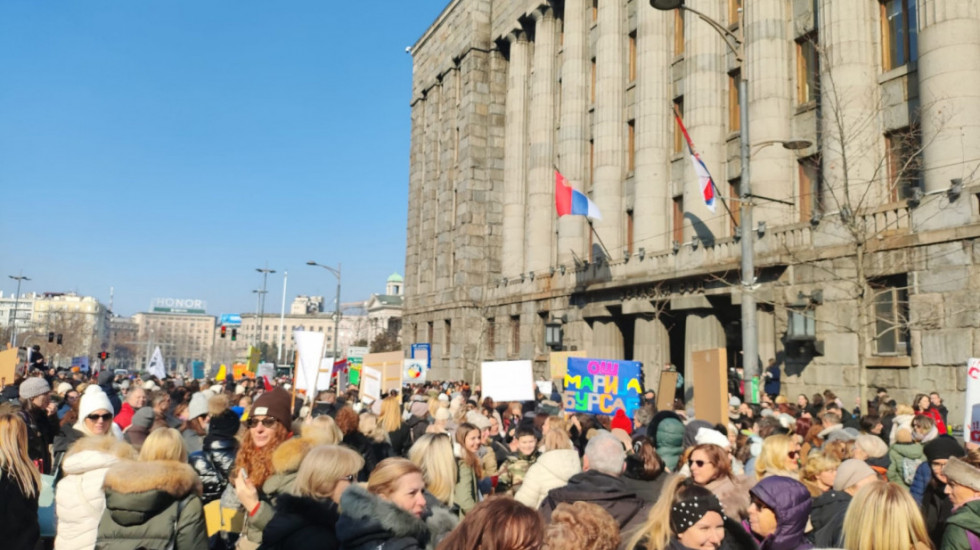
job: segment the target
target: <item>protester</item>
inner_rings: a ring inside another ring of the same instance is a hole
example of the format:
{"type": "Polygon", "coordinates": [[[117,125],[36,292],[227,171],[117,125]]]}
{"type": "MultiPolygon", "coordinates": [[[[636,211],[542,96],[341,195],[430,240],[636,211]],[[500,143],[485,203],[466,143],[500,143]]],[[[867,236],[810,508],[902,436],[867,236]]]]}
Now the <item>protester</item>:
{"type": "Polygon", "coordinates": [[[209,418],[207,435],[203,438],[202,449],[189,455],[189,462],[201,479],[203,487],[202,501],[206,504],[219,498],[235,474],[233,470],[239,445],[236,436],[240,427],[239,417],[230,410],[227,396],[220,394],[208,398],[208,414],[209,418]]]}
{"type": "Polygon", "coordinates": [[[388,439],[388,433],[385,427],[378,422],[378,416],[370,412],[360,413],[358,420],[358,431],[364,438],[358,438],[360,447],[355,449],[364,457],[365,463],[360,477],[365,480],[378,464],[385,459],[397,456],[388,439]]]}
{"type": "Polygon", "coordinates": [[[458,509],[455,505],[454,498],[457,471],[452,442],[449,436],[445,434],[423,434],[412,446],[408,453],[408,458],[422,470],[425,487],[426,510],[432,511],[440,506],[457,514],[458,509]]]}
{"type": "Polygon", "coordinates": [[[498,495],[480,503],[466,517],[438,546],[438,550],[468,550],[479,548],[498,550],[538,550],[542,545],[544,534],[544,524],[539,514],[532,509],[509,497],[498,495]]]}
{"type": "Polygon", "coordinates": [[[515,499],[523,504],[532,508],[537,509],[550,490],[566,485],[571,477],[581,472],[581,460],[568,435],[564,430],[551,429],[545,437],[545,450],[529,468],[523,478],[523,482],[515,495],[515,499]]]}
{"type": "Polygon", "coordinates": [[[192,395],[189,403],[187,407],[187,418],[181,430],[189,454],[201,451],[203,448],[203,441],[208,432],[207,418],[208,412],[208,399],[203,392],[197,392],[192,395]]]}
{"type": "Polygon", "coordinates": [[[754,467],[756,477],[759,481],[772,476],[780,476],[787,477],[797,480],[799,476],[800,445],[787,435],[773,435],[766,438],[763,442],[760,454],[756,461],[754,467]]]}
{"type": "Polygon", "coordinates": [[[803,469],[801,477],[801,481],[808,489],[813,498],[817,498],[829,491],[833,488],[835,478],[837,474],[837,470],[841,462],[835,457],[827,455],[821,452],[816,452],[809,457],[803,469]]]}
{"type": "Polygon", "coordinates": [[[410,426],[402,420],[401,409],[398,396],[390,396],[382,400],[381,407],[381,413],[379,419],[379,423],[386,432],[389,441],[395,455],[400,456],[406,456],[414,440],[412,436],[412,431],[410,426]]]}
{"type": "MultiPolygon", "coordinates": [[[[626,466],[622,478],[628,490],[632,491],[649,503],[653,503],[658,500],[664,485],[670,479],[671,474],[667,472],[664,463],[655,450],[648,436],[639,436],[632,445],[632,453],[628,454],[626,460],[626,466]]],[[[542,456],[540,460],[546,458],[542,456]]]]}
{"type": "Polygon", "coordinates": [[[458,477],[454,494],[454,500],[459,507],[461,518],[474,508],[481,498],[479,487],[479,481],[483,476],[481,461],[476,453],[479,449],[481,440],[480,430],[474,425],[467,423],[461,423],[456,431],[457,455],[457,465],[458,477]]]}
{"type": "Polygon", "coordinates": [[[927,462],[920,465],[910,491],[912,497],[919,503],[927,529],[934,546],[939,549],[947,521],[952,512],[953,505],[946,491],[947,479],[943,472],[943,468],[951,457],[964,457],[966,452],[952,436],[944,435],[924,445],[923,449],[927,462]]]}
{"type": "Polygon", "coordinates": [[[378,548],[395,548],[407,550],[422,550],[432,541],[441,539],[456,525],[448,523],[449,518],[441,515],[432,517],[428,523],[422,519],[425,511],[424,482],[421,470],[409,460],[401,458],[390,458],[382,461],[369,477],[366,488],[354,484],[345,490],[340,501],[341,515],[336,527],[338,541],[344,550],[374,550],[378,548]]]}
{"type": "Polygon", "coordinates": [[[4,529],[4,547],[13,550],[34,550],[40,539],[40,527],[38,513],[38,505],[41,488],[40,474],[28,455],[28,436],[26,424],[18,414],[4,412],[0,414],[0,524],[4,529]]]}
{"type": "MultiPolygon", "coordinates": [[[[698,485],[705,487],[718,498],[722,505],[726,514],[737,521],[742,521],[748,518],[749,498],[748,487],[734,476],[731,470],[731,462],[728,452],[720,445],[713,443],[706,443],[695,446],[689,455],[688,463],[693,481],[698,485]]],[[[699,428],[716,433],[727,445],[727,438],[710,428],[699,428]]]]}
{"type": "Polygon", "coordinates": [[[953,506],[953,512],[947,519],[941,545],[941,550],[970,550],[980,545],[980,468],[956,457],[950,457],[942,470],[947,480],[945,491],[949,496],[953,506]]]}
{"type": "Polygon", "coordinates": [[[141,408],[134,413],[128,426],[123,434],[123,439],[134,447],[138,451],[148,436],[153,427],[156,414],[152,407],[146,406],[141,408]]]}
{"type": "Polygon", "coordinates": [[[88,385],[79,401],[78,421],[72,426],[63,425],[59,434],[55,437],[53,445],[54,457],[54,465],[53,472],[60,478],[60,465],[66,452],[71,445],[83,437],[99,435],[111,435],[117,439],[122,439],[121,432],[116,424],[112,423],[113,413],[113,407],[108,397],[98,385],[88,385]]]}
{"type": "Polygon", "coordinates": [[[343,493],[350,485],[363,465],[364,459],[347,447],[335,445],[321,445],[310,450],[302,461],[294,483],[294,495],[289,493],[280,495],[276,503],[276,513],[263,530],[262,549],[275,550],[286,550],[298,548],[333,550],[339,547],[336,535],[336,524],[339,517],[338,504],[343,493]]]}
{"type": "Polygon", "coordinates": [[[572,503],[562,503],[557,506],[551,516],[551,524],[546,527],[543,550],[616,550],[620,544],[621,536],[617,522],[606,511],[596,504],[587,502],[576,502],[572,503]]]}
{"type": "MultiPolygon", "coordinates": [[[[895,443],[890,446],[889,459],[890,463],[887,472],[887,479],[902,486],[903,488],[908,489],[914,480],[916,471],[920,465],[925,461],[922,444],[913,438],[913,430],[911,423],[907,426],[896,427],[895,434],[895,443]]],[[[924,397],[928,401],[928,396],[924,397]]]]}
{"type": "Polygon", "coordinates": [[[661,411],[654,416],[647,428],[647,436],[651,439],[658,454],[664,461],[668,471],[673,472],[677,470],[682,448],[684,425],[680,417],[672,411],[661,411]]]}
{"type": "Polygon", "coordinates": [[[58,432],[58,425],[56,409],[50,398],[51,388],[47,381],[41,377],[29,377],[22,382],[19,387],[19,392],[21,407],[20,415],[28,429],[28,455],[42,473],[51,473],[52,459],[49,448],[58,432]]]}
{"type": "Polygon", "coordinates": [[[811,508],[811,500],[808,491],[804,485],[798,481],[782,475],[773,475],[762,479],[749,491],[753,502],[749,508],[749,520],[751,531],[760,541],[760,550],[807,550],[813,547],[804,534],[811,508]]]}
{"type": "Polygon", "coordinates": [[[501,494],[506,493],[513,494],[521,485],[528,470],[536,461],[540,455],[538,448],[538,439],[533,429],[527,426],[517,428],[514,436],[517,441],[517,450],[507,458],[506,462],[501,466],[497,488],[497,492],[501,494]]]}
{"type": "Polygon", "coordinates": [[[922,517],[909,493],[896,484],[876,480],[867,484],[856,493],[851,504],[847,509],[843,524],[843,549],[848,550],[890,550],[894,549],[933,550],[922,517]]]}
{"type": "Polygon", "coordinates": [[[140,387],[132,387],[126,395],[126,400],[122,403],[120,412],[113,420],[118,425],[121,430],[125,430],[131,424],[132,418],[135,412],[146,405],[146,393],[144,389],[140,387]]]}
{"type": "Polygon", "coordinates": [[[99,522],[105,507],[104,478],[109,468],[122,460],[136,460],[136,454],[131,445],[105,435],[82,438],[70,447],[65,456],[62,466],[64,477],[58,482],[55,493],[58,524],[54,546],[56,550],[79,550],[90,549],[95,546],[99,522]]]}
{"type": "Polygon", "coordinates": [[[922,415],[930,418],[933,420],[939,434],[946,434],[948,431],[942,414],[938,408],[934,406],[929,395],[921,393],[916,395],[913,401],[913,407],[916,416],[922,415]]]}

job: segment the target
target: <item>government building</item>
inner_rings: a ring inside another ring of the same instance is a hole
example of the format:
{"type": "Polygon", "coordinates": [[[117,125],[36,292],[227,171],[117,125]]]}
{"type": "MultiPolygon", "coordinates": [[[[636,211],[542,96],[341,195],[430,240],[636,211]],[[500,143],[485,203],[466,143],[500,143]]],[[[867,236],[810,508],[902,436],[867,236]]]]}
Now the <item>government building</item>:
{"type": "Polygon", "coordinates": [[[407,246],[402,343],[431,343],[433,378],[477,378],[481,360],[531,359],[545,378],[550,350],[585,350],[590,357],[643,361],[647,387],[655,388],[662,368],[672,363],[690,382],[693,352],[724,347],[730,369],[743,367],[742,319],[755,321],[758,344],[752,362],[762,369],[774,361],[783,373],[783,394],[834,390],[849,407],[866,387],[885,386],[899,402],[909,403],[914,392],[936,390],[946,396],[952,418],[961,419],[967,359],[980,355],[980,203],[980,2],[965,0],[751,0],[687,0],[685,8],[661,11],[645,0],[453,0],[410,49],[413,60],[407,246]],[[596,204],[602,219],[555,215],[555,170],[596,204]],[[677,114],[714,183],[714,212],[707,207],[677,114]],[[742,282],[743,243],[755,264],[742,282]]]}

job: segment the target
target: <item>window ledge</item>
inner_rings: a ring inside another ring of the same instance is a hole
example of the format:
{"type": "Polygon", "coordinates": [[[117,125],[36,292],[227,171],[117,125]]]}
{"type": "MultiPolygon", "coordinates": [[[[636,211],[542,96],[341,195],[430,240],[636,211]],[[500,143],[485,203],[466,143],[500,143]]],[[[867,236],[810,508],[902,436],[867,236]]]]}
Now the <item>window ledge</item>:
{"type": "Polygon", "coordinates": [[[870,368],[907,368],[911,367],[911,358],[908,356],[871,356],[866,359],[866,366],[870,368]]]}
{"type": "Polygon", "coordinates": [[[805,113],[816,109],[818,104],[818,100],[814,99],[797,105],[795,109],[795,114],[797,115],[805,113]]]}
{"type": "Polygon", "coordinates": [[[909,63],[889,70],[882,73],[878,78],[878,83],[883,84],[889,81],[903,77],[911,73],[917,72],[917,61],[910,61],[909,63]]]}

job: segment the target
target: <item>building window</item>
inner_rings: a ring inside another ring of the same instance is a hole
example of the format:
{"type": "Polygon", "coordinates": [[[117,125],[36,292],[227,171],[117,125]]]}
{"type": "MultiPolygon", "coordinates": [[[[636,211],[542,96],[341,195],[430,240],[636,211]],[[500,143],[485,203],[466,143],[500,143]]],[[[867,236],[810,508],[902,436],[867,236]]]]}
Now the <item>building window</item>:
{"type": "Polygon", "coordinates": [[[594,140],[590,139],[589,144],[589,181],[590,189],[594,182],[595,155],[595,144],[594,140]]]}
{"type": "Polygon", "coordinates": [[[629,120],[627,123],[627,169],[628,173],[634,172],[635,168],[635,120],[629,120]]]}
{"type": "Polygon", "coordinates": [[[730,213],[729,218],[731,235],[735,235],[736,228],[740,226],[740,207],[739,196],[740,178],[736,178],[728,181],[729,201],[728,201],[730,213]]]}
{"type": "Polygon", "coordinates": [[[918,127],[907,127],[890,133],[885,136],[886,140],[888,175],[888,186],[890,200],[894,202],[912,197],[914,193],[914,189],[920,186],[921,174],[921,154],[918,127]]]}
{"type": "Polygon", "coordinates": [[[511,337],[509,354],[516,355],[520,353],[520,315],[515,315],[510,318],[511,337]]]}
{"type": "MultiPolygon", "coordinates": [[[[679,124],[675,122],[673,125],[673,153],[678,154],[683,151],[685,140],[679,124]]],[[[683,119],[684,111],[684,103],[683,96],[673,99],[674,110],[675,114],[683,119]]]]}
{"type": "Polygon", "coordinates": [[[740,112],[739,91],[740,71],[737,70],[729,74],[728,106],[729,118],[729,132],[736,132],[740,131],[740,112]]]}
{"type": "Polygon", "coordinates": [[[433,343],[434,339],[434,324],[431,320],[427,324],[427,336],[426,343],[433,343]]]}
{"type": "Polygon", "coordinates": [[[597,22],[598,16],[598,10],[599,0],[592,0],[592,20],[593,22],[597,22]]]}
{"type": "Polygon", "coordinates": [[[449,355],[451,347],[452,339],[452,324],[450,319],[446,319],[444,322],[444,355],[449,355]]]}
{"type": "Polygon", "coordinates": [[[909,313],[907,279],[906,275],[900,275],[868,282],[873,290],[873,312],[875,333],[873,338],[874,354],[882,356],[909,355],[909,341],[908,318],[909,313]]]}
{"type": "Polygon", "coordinates": [[[802,105],[817,100],[819,80],[819,61],[817,45],[817,35],[814,31],[797,40],[796,45],[797,89],[797,103],[802,105]]]}
{"type": "Polygon", "coordinates": [[[674,55],[679,56],[683,55],[685,50],[684,19],[684,14],[682,9],[674,9],[674,55]]]}
{"type": "Polygon", "coordinates": [[[883,70],[887,71],[905,65],[909,62],[917,59],[917,31],[916,0],[885,0],[880,3],[881,9],[882,59],[883,70]]]}
{"type": "Polygon", "coordinates": [[[596,100],[596,87],[597,71],[596,58],[591,58],[591,73],[590,96],[590,101],[593,105],[596,100]]]}
{"type": "Polygon", "coordinates": [[[820,157],[815,156],[799,160],[799,198],[800,222],[810,222],[814,219],[814,215],[824,211],[822,200],[822,181],[820,169],[820,157]]]}
{"type": "Polygon", "coordinates": [[[636,60],[637,51],[636,48],[637,44],[636,41],[637,35],[635,30],[629,34],[629,57],[628,80],[631,83],[636,81],[636,71],[637,67],[636,60]]]}
{"type": "Polygon", "coordinates": [[[683,228],[683,218],[684,214],[683,195],[673,198],[672,229],[673,241],[680,243],[684,243],[683,228]]]}
{"type": "Polygon", "coordinates": [[[495,319],[489,317],[486,321],[486,336],[487,356],[493,357],[495,354],[495,319]]]}
{"type": "Polygon", "coordinates": [[[740,20],[739,16],[742,6],[742,0],[728,0],[728,22],[730,26],[739,24],[740,20]]]}
{"type": "Polygon", "coordinates": [[[627,256],[632,256],[634,249],[634,214],[632,210],[628,210],[626,220],[626,252],[627,256]]]}

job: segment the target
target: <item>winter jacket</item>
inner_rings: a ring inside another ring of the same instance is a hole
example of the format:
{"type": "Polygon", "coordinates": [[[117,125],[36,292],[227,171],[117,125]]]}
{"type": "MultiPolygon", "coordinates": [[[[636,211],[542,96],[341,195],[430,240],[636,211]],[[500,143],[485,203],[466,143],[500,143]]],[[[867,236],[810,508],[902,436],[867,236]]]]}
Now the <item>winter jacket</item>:
{"type": "Polygon", "coordinates": [[[41,464],[41,472],[46,474],[52,472],[52,458],[49,448],[59,430],[56,414],[49,416],[45,410],[31,406],[29,410],[21,410],[19,414],[27,426],[28,438],[28,455],[31,460],[41,464]]]}
{"type": "Polygon", "coordinates": [[[641,525],[646,521],[651,505],[633,492],[629,491],[622,479],[590,469],[571,477],[567,485],[551,490],[543,501],[539,509],[547,523],[550,523],[551,514],[557,505],[563,502],[568,503],[579,501],[591,502],[605,509],[618,523],[621,533],[625,533],[641,525]]]}
{"type": "Polygon", "coordinates": [[[412,431],[408,424],[403,422],[398,429],[388,432],[388,436],[392,449],[396,456],[407,456],[408,451],[414,441],[412,438],[412,431]]]}
{"type": "Polygon", "coordinates": [[[625,473],[621,477],[626,488],[648,503],[655,503],[659,498],[662,492],[664,486],[674,475],[664,470],[655,478],[650,480],[636,479],[625,473]]]}
{"type": "Polygon", "coordinates": [[[930,406],[929,408],[915,413],[917,415],[927,416],[933,419],[936,427],[939,434],[947,434],[948,431],[941,413],[937,408],[930,406]]]}
{"type": "Polygon", "coordinates": [[[889,451],[890,464],[887,471],[887,480],[898,484],[906,489],[910,488],[911,483],[914,479],[915,473],[921,463],[925,461],[925,458],[921,443],[914,442],[912,443],[896,443],[892,445],[889,451]]]}
{"type": "Polygon", "coordinates": [[[58,484],[55,494],[58,523],[55,550],[80,550],[93,548],[95,544],[100,520],[105,509],[105,494],[103,488],[104,479],[109,468],[121,460],[115,456],[98,450],[75,451],[63,461],[62,469],[64,476],[58,484]]]}
{"type": "Polygon", "coordinates": [[[682,450],[682,444],[684,432],[684,424],[678,415],[671,411],[661,411],[654,416],[647,428],[647,434],[651,439],[658,455],[664,460],[665,465],[669,471],[675,472],[682,450]]]}
{"type": "Polygon", "coordinates": [[[189,462],[200,477],[203,487],[202,501],[206,504],[219,498],[233,476],[232,472],[237,454],[238,442],[234,439],[207,439],[203,449],[190,455],[189,462]]]}
{"type": "Polygon", "coordinates": [[[433,495],[428,490],[424,490],[424,495],[426,503],[426,509],[422,517],[429,528],[431,537],[430,540],[430,546],[436,547],[459,523],[459,509],[455,504],[451,507],[448,506],[433,495]]]}
{"type": "Polygon", "coordinates": [[[339,546],[336,535],[336,524],[339,517],[338,505],[329,499],[319,499],[283,494],[278,498],[275,509],[275,515],[264,530],[260,550],[289,550],[301,548],[311,550],[336,550],[339,546]]]}
{"type": "Polygon", "coordinates": [[[956,509],[948,519],[940,548],[940,550],[970,550],[971,546],[966,532],[971,531],[980,537],[980,500],[974,500],[966,503],[956,509]]]}
{"type": "Polygon", "coordinates": [[[847,509],[852,499],[851,495],[843,491],[830,490],[813,500],[810,519],[813,530],[811,536],[814,545],[823,548],[838,547],[842,544],[843,522],[847,509]]]}
{"type": "Polygon", "coordinates": [[[750,501],[749,490],[752,484],[750,480],[743,476],[732,478],[723,476],[708,483],[705,487],[711,491],[719,500],[726,514],[738,521],[747,520],[750,501]]]}
{"type": "Polygon", "coordinates": [[[461,517],[474,508],[480,499],[480,493],[476,473],[463,459],[457,459],[458,476],[454,491],[454,501],[459,508],[461,517]]]}
{"type": "Polygon", "coordinates": [[[364,458],[365,462],[364,466],[358,474],[357,479],[361,482],[366,482],[370,474],[381,461],[387,458],[395,456],[391,445],[386,442],[376,442],[358,431],[346,435],[343,439],[343,444],[354,450],[364,458]]]}
{"type": "Polygon", "coordinates": [[[38,516],[38,489],[33,497],[29,497],[22,492],[19,483],[4,470],[0,469],[0,524],[4,531],[2,547],[6,550],[33,550],[40,539],[40,528],[38,516]]]}
{"type": "Polygon", "coordinates": [[[287,440],[278,446],[272,455],[273,474],[266,479],[259,493],[260,502],[255,514],[246,518],[245,531],[246,538],[250,541],[256,543],[262,543],[262,533],[275,514],[275,507],[279,496],[292,491],[299,467],[308,452],[321,441],[313,438],[301,437],[287,440]]]}
{"type": "Polygon", "coordinates": [[[953,505],[945,491],[947,485],[940,483],[937,479],[932,479],[923,490],[922,502],[920,507],[926,527],[934,546],[940,548],[948,519],[952,513],[953,505]]]}
{"type": "Polygon", "coordinates": [[[778,395],[781,390],[781,373],[778,365],[772,365],[766,369],[765,374],[764,390],[767,395],[778,395]]]}
{"type": "Polygon", "coordinates": [[[426,429],[428,428],[429,424],[428,420],[426,416],[421,417],[413,415],[402,425],[407,425],[410,431],[410,436],[413,443],[426,433],[426,429]]]}
{"type": "Polygon", "coordinates": [[[811,510],[811,500],[809,492],[803,484],[793,479],[781,476],[773,476],[760,480],[749,492],[758,498],[775,513],[777,524],[775,532],[763,540],[760,546],[761,550],[809,550],[813,547],[804,535],[811,510]]]}
{"type": "Polygon", "coordinates": [[[165,549],[173,539],[175,550],[202,550],[208,547],[206,527],[201,501],[199,497],[200,483],[190,465],[172,461],[151,461],[145,462],[121,461],[109,468],[105,478],[106,508],[98,527],[96,550],[131,550],[135,548],[165,549]]]}
{"type": "Polygon", "coordinates": [[[452,521],[444,515],[434,516],[427,522],[356,485],[352,485],[342,494],[340,506],[342,512],[336,526],[336,534],[342,550],[418,550],[434,547],[431,527],[441,521],[452,521]]]}
{"type": "Polygon", "coordinates": [[[912,483],[910,486],[910,493],[917,504],[921,506],[926,487],[933,478],[931,466],[928,461],[924,461],[917,469],[912,483]]]}
{"type": "Polygon", "coordinates": [[[118,414],[114,416],[113,420],[123,431],[130,426],[132,422],[132,418],[135,413],[135,409],[127,402],[123,402],[120,410],[118,414]]]}
{"type": "Polygon", "coordinates": [[[537,509],[550,490],[565,486],[571,477],[581,472],[581,461],[577,452],[573,449],[555,449],[542,454],[533,465],[529,468],[519,489],[515,495],[516,500],[532,508],[537,509]]]}

